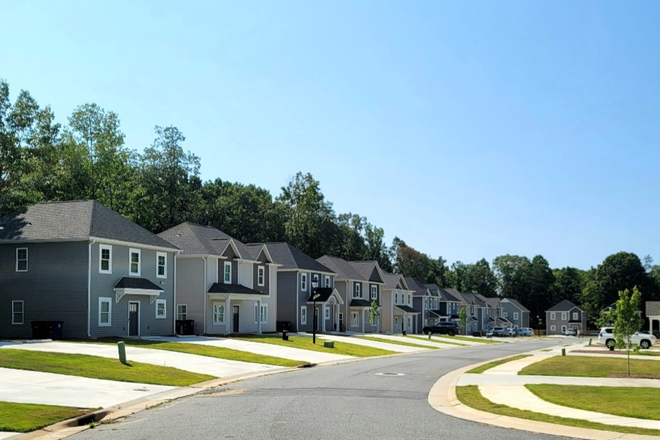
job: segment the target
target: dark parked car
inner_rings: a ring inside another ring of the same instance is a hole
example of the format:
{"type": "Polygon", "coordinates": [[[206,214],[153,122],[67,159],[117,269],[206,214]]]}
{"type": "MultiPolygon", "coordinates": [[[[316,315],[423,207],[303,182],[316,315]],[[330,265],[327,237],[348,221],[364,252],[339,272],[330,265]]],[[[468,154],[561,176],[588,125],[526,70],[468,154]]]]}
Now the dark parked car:
{"type": "Polygon", "coordinates": [[[453,336],[459,333],[459,327],[457,323],[453,322],[439,322],[433,325],[423,327],[423,333],[426,334],[430,333],[435,334],[445,334],[453,336]]]}

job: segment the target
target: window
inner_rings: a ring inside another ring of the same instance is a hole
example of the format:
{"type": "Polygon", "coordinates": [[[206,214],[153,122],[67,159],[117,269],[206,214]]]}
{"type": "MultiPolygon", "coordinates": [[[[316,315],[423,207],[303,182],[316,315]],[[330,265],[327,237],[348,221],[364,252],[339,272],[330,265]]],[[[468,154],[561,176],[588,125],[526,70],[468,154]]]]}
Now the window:
{"type": "Polygon", "coordinates": [[[213,324],[216,325],[220,325],[225,323],[225,306],[222,304],[214,303],[213,306],[213,324]]]}
{"type": "Polygon", "coordinates": [[[183,304],[178,304],[177,307],[177,319],[180,320],[187,320],[187,305],[183,304]]]}
{"type": "Polygon", "coordinates": [[[424,307],[427,308],[428,306],[428,298],[424,298],[424,307]]]}
{"type": "Polygon", "coordinates": [[[260,315],[261,323],[263,324],[267,324],[268,320],[268,304],[261,304],[260,311],[260,315]]]}
{"type": "Polygon", "coordinates": [[[553,321],[556,319],[556,314],[555,312],[551,312],[550,315],[550,320],[553,321]]]}
{"type": "Polygon", "coordinates": [[[356,282],[355,284],[354,291],[354,298],[362,298],[361,285],[361,284],[356,282]]]}
{"type": "Polygon", "coordinates": [[[158,299],[160,300],[156,300],[155,305],[156,303],[156,319],[165,319],[166,317],[166,300],[164,299],[158,299]]]}
{"type": "Polygon", "coordinates": [[[552,331],[556,331],[556,327],[555,325],[551,325],[550,330],[552,331]]]}
{"type": "Polygon", "coordinates": [[[561,317],[562,320],[567,320],[567,312],[562,312],[561,317]]]}
{"type": "Polygon", "coordinates": [[[140,266],[141,251],[137,249],[129,249],[129,257],[130,267],[129,269],[130,275],[134,275],[141,276],[141,264],[140,266]]]}
{"type": "Polygon", "coordinates": [[[28,248],[16,248],[16,272],[28,272],[28,248]]]}
{"type": "Polygon", "coordinates": [[[579,316],[578,312],[573,312],[572,314],[573,318],[572,319],[573,321],[577,321],[579,320],[579,316]]]}
{"type": "Polygon", "coordinates": [[[300,322],[302,325],[306,325],[307,323],[307,308],[306,306],[302,306],[300,312],[300,322]]]}
{"type": "Polygon", "coordinates": [[[231,284],[232,280],[232,267],[231,262],[225,262],[224,265],[224,283],[227,284],[231,284]]]}
{"type": "Polygon", "coordinates": [[[330,276],[328,276],[326,275],[324,279],[325,281],[325,287],[331,287],[330,284],[330,276]]]}
{"type": "Polygon", "coordinates": [[[99,307],[98,326],[103,327],[107,326],[111,326],[111,315],[112,311],[111,309],[112,299],[108,297],[99,297],[99,307]]]}
{"type": "Polygon", "coordinates": [[[470,313],[471,315],[475,315],[475,308],[474,306],[470,306],[470,313]]]}
{"type": "Polygon", "coordinates": [[[567,328],[565,325],[562,325],[561,329],[562,333],[565,333],[567,328]]]}
{"type": "Polygon", "coordinates": [[[411,306],[412,306],[412,295],[410,294],[406,297],[408,297],[408,305],[411,306]]]}
{"type": "Polygon", "coordinates": [[[503,315],[504,318],[508,318],[508,312],[504,312],[503,315]]]}
{"type": "Polygon", "coordinates": [[[12,324],[16,325],[20,325],[24,324],[24,300],[16,300],[12,302],[12,324]]]}
{"type": "Polygon", "coordinates": [[[265,284],[265,267],[263,266],[259,266],[258,269],[257,278],[257,282],[258,286],[264,286],[265,284]]]}
{"type": "Polygon", "coordinates": [[[330,306],[329,308],[326,304],[324,307],[324,318],[325,320],[329,320],[330,318],[330,306]]]}
{"type": "Polygon", "coordinates": [[[412,318],[410,317],[408,317],[408,329],[411,329],[412,327],[412,318]]]}
{"type": "Polygon", "coordinates": [[[376,300],[378,296],[378,290],[376,285],[372,285],[370,286],[371,294],[371,298],[372,300],[376,300]]]}
{"type": "Polygon", "coordinates": [[[395,295],[394,304],[398,304],[398,293],[395,293],[395,295]]]}
{"type": "Polygon", "coordinates": [[[518,312],[514,312],[513,314],[513,318],[514,320],[518,320],[519,318],[519,314],[518,312]]]}
{"type": "Polygon", "coordinates": [[[301,291],[307,291],[307,275],[306,273],[302,273],[301,276],[301,291]]]}
{"type": "Polygon", "coordinates": [[[359,326],[359,313],[354,311],[352,312],[351,313],[351,326],[354,327],[355,327],[359,326]]]}
{"type": "Polygon", "coordinates": [[[255,302],[254,305],[254,309],[253,318],[254,324],[256,324],[258,323],[259,315],[259,307],[258,303],[255,302]]]}
{"type": "Polygon", "coordinates": [[[156,255],[156,278],[167,278],[167,253],[157,252],[156,255]]]}
{"type": "Polygon", "coordinates": [[[99,265],[99,273],[103,273],[110,274],[112,273],[112,246],[108,245],[100,245],[100,249],[99,258],[100,258],[99,265]]]}

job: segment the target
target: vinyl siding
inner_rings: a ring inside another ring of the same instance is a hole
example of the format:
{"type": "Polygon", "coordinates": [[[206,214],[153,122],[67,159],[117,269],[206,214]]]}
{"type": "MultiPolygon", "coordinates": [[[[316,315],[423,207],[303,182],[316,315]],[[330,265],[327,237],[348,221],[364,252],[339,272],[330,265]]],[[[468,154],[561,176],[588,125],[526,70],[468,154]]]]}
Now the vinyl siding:
{"type": "MultiPolygon", "coordinates": [[[[194,326],[194,334],[204,334],[204,303],[208,289],[204,277],[204,261],[200,258],[177,258],[177,304],[187,304],[187,319],[195,321],[194,326]]],[[[214,270],[217,266],[212,262],[208,263],[209,269],[214,270]]],[[[215,271],[211,274],[206,275],[215,281],[215,271]]]]}

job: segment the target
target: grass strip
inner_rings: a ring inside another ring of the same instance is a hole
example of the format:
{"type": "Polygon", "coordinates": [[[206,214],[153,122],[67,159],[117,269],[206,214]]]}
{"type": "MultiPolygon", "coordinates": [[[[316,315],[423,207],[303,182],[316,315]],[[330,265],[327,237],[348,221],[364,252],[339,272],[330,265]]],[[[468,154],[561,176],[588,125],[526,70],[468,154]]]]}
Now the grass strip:
{"type": "MultiPolygon", "coordinates": [[[[523,375],[562,376],[579,377],[611,377],[614,375],[626,375],[627,371],[627,358],[599,358],[584,356],[555,356],[530,365],[522,369],[518,374],[523,375]]],[[[657,361],[650,360],[630,359],[631,374],[648,377],[660,377],[659,369],[660,365],[657,361]]]]}
{"type": "Polygon", "coordinates": [[[526,410],[521,410],[504,405],[494,403],[484,397],[483,396],[476,385],[456,387],[456,394],[459,401],[466,405],[475,409],[490,413],[523,419],[555,424],[590,429],[602,430],[642,435],[660,436],[660,430],[656,430],[641,428],[625,427],[601,424],[584,420],[558,417],[526,410]]]}
{"type": "Polygon", "coordinates": [[[348,342],[334,341],[334,348],[324,347],[320,336],[317,336],[317,343],[313,345],[311,337],[301,336],[289,336],[288,341],[282,340],[280,336],[274,335],[248,335],[237,338],[239,339],[288,347],[304,349],[313,351],[358,357],[365,357],[380,356],[392,354],[396,352],[354,344],[348,342]]]}
{"type": "Polygon", "coordinates": [[[5,402],[0,402],[0,431],[17,432],[30,432],[56,423],[65,420],[86,414],[92,411],[91,409],[85,409],[48,405],[5,402]]]}
{"type": "Polygon", "coordinates": [[[660,406],[653,405],[649,402],[660,402],[660,388],[614,387],[578,386],[539,384],[537,385],[525,385],[529,390],[538,397],[546,401],[559,405],[578,409],[627,417],[655,420],[660,420],[660,406]]]}
{"type": "Polygon", "coordinates": [[[368,340],[376,342],[386,343],[390,344],[410,347],[428,349],[438,349],[441,347],[435,347],[401,341],[392,339],[375,337],[367,336],[360,336],[360,339],[368,340]]]}
{"type": "Polygon", "coordinates": [[[159,341],[150,340],[114,339],[95,340],[88,342],[92,343],[115,344],[119,341],[124,341],[126,346],[132,346],[197,355],[230,360],[271,365],[278,366],[293,367],[308,363],[303,361],[286,359],[272,356],[257,354],[228,348],[211,346],[202,344],[159,341]]]}
{"type": "Polygon", "coordinates": [[[185,386],[213,379],[213,376],[189,372],[170,367],[130,362],[123,364],[118,360],[86,355],[57,353],[11,349],[0,349],[0,367],[84,377],[88,378],[171,386],[185,386]]]}
{"type": "Polygon", "coordinates": [[[474,374],[480,374],[490,369],[509,362],[525,358],[531,355],[517,355],[514,356],[498,360],[485,364],[467,371],[467,373],[474,374]]]}
{"type": "MultiPolygon", "coordinates": [[[[434,336],[429,340],[444,344],[464,347],[468,345],[452,341],[448,338],[439,337],[434,336]]],[[[405,337],[428,340],[428,336],[416,335],[406,335],[405,337]]]]}
{"type": "Polygon", "coordinates": [[[486,344],[499,344],[503,343],[501,341],[497,341],[490,339],[484,339],[475,337],[459,336],[455,336],[451,337],[443,337],[445,338],[449,338],[460,341],[470,342],[474,342],[486,344]]]}

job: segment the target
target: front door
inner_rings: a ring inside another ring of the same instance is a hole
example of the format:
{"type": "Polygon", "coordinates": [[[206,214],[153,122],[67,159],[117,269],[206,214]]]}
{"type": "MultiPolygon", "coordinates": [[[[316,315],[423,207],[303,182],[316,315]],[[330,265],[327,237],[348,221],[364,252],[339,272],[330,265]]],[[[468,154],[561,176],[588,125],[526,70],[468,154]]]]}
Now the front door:
{"type": "Polygon", "coordinates": [[[129,336],[139,336],[139,302],[129,302],[129,336]]]}
{"type": "Polygon", "coordinates": [[[235,333],[239,333],[239,306],[234,305],[233,308],[233,332],[235,333]]]}
{"type": "Polygon", "coordinates": [[[338,317],[339,323],[339,327],[338,331],[342,332],[346,331],[344,329],[344,322],[343,313],[340,312],[339,315],[339,319],[338,317]]]}

